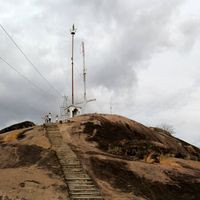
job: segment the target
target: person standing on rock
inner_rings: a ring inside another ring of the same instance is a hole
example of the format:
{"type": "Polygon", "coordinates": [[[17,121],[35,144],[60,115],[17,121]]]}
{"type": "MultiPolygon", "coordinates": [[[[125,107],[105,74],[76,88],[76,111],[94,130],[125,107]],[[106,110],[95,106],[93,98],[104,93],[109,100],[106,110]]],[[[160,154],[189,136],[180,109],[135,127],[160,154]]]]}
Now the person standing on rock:
{"type": "Polygon", "coordinates": [[[58,120],[58,115],[56,115],[56,123],[58,123],[59,119],[58,120]]]}
{"type": "Polygon", "coordinates": [[[48,115],[45,115],[45,124],[47,124],[49,120],[48,115]]]}
{"type": "Polygon", "coordinates": [[[41,118],[44,120],[45,124],[49,123],[48,122],[48,115],[45,115],[45,116],[41,118]]]}
{"type": "Polygon", "coordinates": [[[48,115],[48,122],[51,123],[52,116],[50,112],[48,115]]]}

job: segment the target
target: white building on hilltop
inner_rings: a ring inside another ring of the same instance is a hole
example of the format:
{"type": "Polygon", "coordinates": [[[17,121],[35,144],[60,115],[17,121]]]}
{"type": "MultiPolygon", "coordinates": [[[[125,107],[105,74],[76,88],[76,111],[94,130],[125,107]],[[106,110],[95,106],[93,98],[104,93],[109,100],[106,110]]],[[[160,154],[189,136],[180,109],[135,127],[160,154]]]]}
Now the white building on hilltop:
{"type": "Polygon", "coordinates": [[[68,117],[66,118],[71,118],[77,116],[81,114],[81,107],[75,106],[76,105],[71,105],[69,106],[64,109],[65,115],[66,116],[68,117]]]}

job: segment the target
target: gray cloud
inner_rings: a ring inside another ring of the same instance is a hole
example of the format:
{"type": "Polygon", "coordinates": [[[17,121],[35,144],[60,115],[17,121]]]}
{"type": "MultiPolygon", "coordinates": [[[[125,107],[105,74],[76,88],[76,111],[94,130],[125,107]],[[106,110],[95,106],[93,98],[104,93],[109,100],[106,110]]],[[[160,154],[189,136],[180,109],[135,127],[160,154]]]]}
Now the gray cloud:
{"type": "MultiPolygon", "coordinates": [[[[71,51],[71,38],[69,30],[74,22],[77,28],[75,56],[76,96],[77,100],[82,99],[82,82],[81,78],[82,68],[82,60],[80,47],[81,41],[85,40],[86,54],[86,63],[88,70],[88,96],[96,97],[98,101],[90,104],[88,110],[94,112],[109,112],[109,105],[111,100],[115,112],[149,123],[159,124],[159,119],[150,115],[155,112],[163,119],[168,120],[171,116],[170,112],[181,110],[190,102],[190,98],[185,93],[194,94],[190,87],[183,89],[179,88],[170,93],[163,95],[161,91],[157,91],[161,97],[157,97],[155,88],[146,89],[141,86],[141,79],[139,75],[142,70],[146,70],[153,59],[161,53],[183,49],[192,49],[198,41],[199,25],[199,18],[182,18],[180,13],[187,1],[175,0],[143,0],[137,1],[123,0],[75,0],[41,1],[37,0],[27,1],[20,0],[16,2],[0,0],[0,21],[11,34],[45,77],[63,94],[70,96],[71,90],[71,67],[70,63],[71,51]]],[[[11,68],[0,62],[0,72],[1,76],[0,85],[0,128],[12,122],[28,119],[41,123],[41,115],[48,112],[58,113],[58,103],[61,103],[61,97],[53,98],[37,90],[15,73],[11,68]]],[[[17,50],[5,35],[0,30],[0,55],[41,88],[51,94],[56,95],[54,91],[47,85],[17,50]]],[[[156,77],[160,75],[158,71],[154,71],[151,75],[156,77]]],[[[181,126],[178,130],[182,130],[181,120],[174,123],[181,126]]],[[[159,63],[162,67],[163,62],[169,62],[166,60],[159,63]]],[[[162,89],[162,82],[159,82],[160,86],[162,89]]]]}
{"type": "Polygon", "coordinates": [[[192,19],[185,21],[181,24],[180,29],[184,41],[183,46],[185,50],[191,50],[191,49],[194,45],[195,44],[197,39],[199,39],[200,27],[200,18],[197,19],[193,18],[192,19]]]}

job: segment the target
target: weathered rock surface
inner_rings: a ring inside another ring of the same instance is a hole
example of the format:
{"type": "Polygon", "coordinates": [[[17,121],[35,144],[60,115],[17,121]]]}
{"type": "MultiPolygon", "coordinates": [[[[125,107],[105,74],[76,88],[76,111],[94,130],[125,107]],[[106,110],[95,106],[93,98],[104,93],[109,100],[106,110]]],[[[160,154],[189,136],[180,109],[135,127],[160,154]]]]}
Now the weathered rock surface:
{"type": "Polygon", "coordinates": [[[133,199],[168,200],[195,200],[200,199],[200,150],[196,147],[174,137],[168,133],[149,128],[132,120],[120,116],[112,115],[88,115],[75,118],[67,124],[60,125],[60,129],[64,139],[72,148],[76,152],[83,164],[90,174],[100,187],[105,199],[109,200],[114,199],[124,200],[133,199]]]}
{"type": "Polygon", "coordinates": [[[120,116],[112,115],[104,115],[92,114],[77,117],[70,120],[66,123],[58,124],[56,129],[50,127],[50,133],[54,138],[58,138],[60,142],[55,139],[49,140],[48,135],[45,131],[45,127],[37,126],[13,130],[0,135],[0,199],[21,200],[33,200],[37,199],[44,200],[60,200],[70,199],[68,193],[75,194],[74,196],[80,197],[83,193],[96,192],[96,187],[105,200],[195,200],[200,199],[200,149],[174,137],[168,133],[156,128],[149,128],[132,120],[120,116]],[[84,191],[84,185],[80,186],[72,184],[70,187],[66,185],[66,178],[74,181],[77,176],[85,179],[90,177],[92,185],[84,191]],[[76,164],[74,169],[68,167],[72,164],[76,164]],[[69,147],[70,147],[72,149],[65,153],[69,147]]]}
{"type": "Polygon", "coordinates": [[[54,151],[50,149],[50,144],[48,140],[45,135],[44,129],[41,127],[34,127],[31,131],[28,127],[28,129],[21,129],[13,131],[0,135],[0,178],[1,176],[0,185],[0,199],[15,200],[33,200],[37,199],[44,200],[49,199],[61,200],[68,199],[66,195],[66,187],[64,181],[62,177],[62,172],[59,165],[58,160],[54,151]],[[23,134],[23,137],[18,137],[23,134]]]}

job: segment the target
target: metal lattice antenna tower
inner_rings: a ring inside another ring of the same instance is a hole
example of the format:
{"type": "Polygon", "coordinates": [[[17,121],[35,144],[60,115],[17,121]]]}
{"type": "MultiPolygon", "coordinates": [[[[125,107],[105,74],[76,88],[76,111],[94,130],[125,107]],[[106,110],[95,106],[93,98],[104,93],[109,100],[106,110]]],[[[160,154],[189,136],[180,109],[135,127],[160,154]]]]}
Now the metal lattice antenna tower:
{"type": "Polygon", "coordinates": [[[70,30],[72,37],[72,55],[71,59],[72,71],[72,105],[74,105],[74,38],[76,30],[74,24],[73,25],[71,30],[70,30]]]}
{"type": "Polygon", "coordinates": [[[92,101],[96,101],[96,99],[87,99],[87,94],[86,90],[87,92],[86,83],[86,72],[85,57],[85,49],[84,42],[82,42],[82,47],[83,61],[83,75],[84,89],[84,101],[83,102],[84,112],[86,108],[86,104],[92,101]]]}

